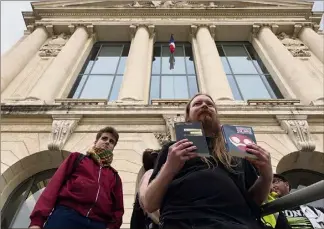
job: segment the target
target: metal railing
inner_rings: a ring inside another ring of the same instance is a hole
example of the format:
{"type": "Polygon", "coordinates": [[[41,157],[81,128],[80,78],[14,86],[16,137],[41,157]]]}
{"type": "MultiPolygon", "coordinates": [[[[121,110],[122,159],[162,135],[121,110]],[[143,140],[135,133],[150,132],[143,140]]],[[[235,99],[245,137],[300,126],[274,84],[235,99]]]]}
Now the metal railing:
{"type": "Polygon", "coordinates": [[[261,208],[262,212],[262,216],[270,215],[271,214],[285,210],[297,207],[301,205],[309,203],[324,198],[324,180],[323,180],[302,189],[296,191],[285,196],[268,203],[263,205],[261,208]]]}

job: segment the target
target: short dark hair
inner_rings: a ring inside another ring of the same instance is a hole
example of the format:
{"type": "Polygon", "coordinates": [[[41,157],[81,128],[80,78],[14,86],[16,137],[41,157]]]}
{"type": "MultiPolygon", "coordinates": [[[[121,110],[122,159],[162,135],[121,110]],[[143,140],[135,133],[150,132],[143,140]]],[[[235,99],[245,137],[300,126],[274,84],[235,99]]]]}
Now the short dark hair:
{"type": "Polygon", "coordinates": [[[116,144],[114,145],[116,145],[119,139],[119,135],[116,129],[112,127],[108,126],[99,130],[96,136],[96,141],[98,141],[101,137],[103,133],[111,133],[115,139],[116,140],[116,144]]]}
{"type": "Polygon", "coordinates": [[[279,174],[273,174],[273,178],[277,178],[283,181],[284,182],[290,183],[289,182],[283,175],[279,174]]]}
{"type": "Polygon", "coordinates": [[[154,168],[155,163],[158,155],[158,151],[151,149],[146,149],[143,153],[142,158],[143,166],[145,170],[146,171],[147,171],[154,168]]]}
{"type": "Polygon", "coordinates": [[[284,176],[280,174],[273,174],[273,178],[276,178],[282,181],[283,182],[287,183],[289,188],[289,192],[291,189],[291,187],[289,182],[287,178],[284,176]]]}

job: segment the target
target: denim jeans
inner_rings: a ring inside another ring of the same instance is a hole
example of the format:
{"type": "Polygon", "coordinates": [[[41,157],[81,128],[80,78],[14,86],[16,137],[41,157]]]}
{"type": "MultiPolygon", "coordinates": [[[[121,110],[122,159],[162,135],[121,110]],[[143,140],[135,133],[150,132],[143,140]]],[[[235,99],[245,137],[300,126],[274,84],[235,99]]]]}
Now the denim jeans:
{"type": "Polygon", "coordinates": [[[44,229],[106,229],[106,224],[102,222],[96,221],[95,221],[80,214],[74,210],[70,208],[63,206],[57,206],[50,216],[45,224],[44,229]]]}

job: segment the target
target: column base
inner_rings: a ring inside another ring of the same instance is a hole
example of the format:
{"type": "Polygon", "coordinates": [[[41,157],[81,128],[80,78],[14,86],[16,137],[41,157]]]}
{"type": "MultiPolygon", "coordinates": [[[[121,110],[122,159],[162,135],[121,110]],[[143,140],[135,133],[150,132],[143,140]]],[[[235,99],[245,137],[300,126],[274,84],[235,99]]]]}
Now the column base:
{"type": "Polygon", "coordinates": [[[9,105],[10,104],[20,105],[18,104],[26,105],[46,105],[46,103],[45,101],[40,99],[36,97],[27,97],[23,98],[14,98],[6,99],[5,98],[4,103],[9,105]]]}
{"type": "Polygon", "coordinates": [[[215,103],[218,104],[222,104],[220,105],[227,104],[236,104],[238,101],[231,99],[233,98],[227,97],[222,97],[215,99],[215,103]]]}
{"type": "Polygon", "coordinates": [[[144,102],[145,101],[141,100],[131,97],[126,97],[124,98],[123,98],[119,100],[115,101],[115,103],[126,104],[144,104],[144,102]]]}

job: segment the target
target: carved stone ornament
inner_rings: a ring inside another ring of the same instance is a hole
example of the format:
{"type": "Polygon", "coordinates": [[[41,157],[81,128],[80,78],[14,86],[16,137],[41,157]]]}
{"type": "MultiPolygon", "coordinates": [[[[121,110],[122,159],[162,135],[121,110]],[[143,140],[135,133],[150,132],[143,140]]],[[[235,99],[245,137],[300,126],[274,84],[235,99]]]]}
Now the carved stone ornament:
{"type": "Polygon", "coordinates": [[[308,47],[302,42],[298,39],[288,35],[285,33],[281,33],[277,36],[280,41],[281,39],[282,44],[289,50],[294,57],[310,57],[311,55],[311,54],[308,47]]]}
{"type": "Polygon", "coordinates": [[[172,141],[171,140],[171,136],[169,131],[165,133],[154,133],[155,138],[156,138],[161,146],[166,142],[172,141]]]}
{"type": "Polygon", "coordinates": [[[282,128],[287,131],[289,137],[291,138],[298,150],[303,151],[308,151],[306,152],[314,151],[316,146],[314,141],[312,140],[310,132],[309,133],[309,128],[307,120],[282,120],[281,123],[282,128]]]}
{"type": "Polygon", "coordinates": [[[233,8],[236,6],[232,4],[222,4],[220,5],[215,2],[211,1],[212,2],[195,2],[183,0],[165,1],[166,0],[162,1],[134,1],[133,3],[129,4],[124,4],[110,5],[110,7],[117,8],[203,8],[207,7],[218,8],[233,8]]]}
{"type": "Polygon", "coordinates": [[[48,148],[50,150],[54,150],[58,151],[62,150],[69,137],[70,137],[77,125],[81,117],[74,117],[76,118],[66,119],[54,119],[52,125],[52,133],[51,137],[49,141],[48,148]]]}
{"type": "Polygon", "coordinates": [[[39,51],[39,56],[44,57],[56,57],[65,45],[67,42],[69,38],[69,36],[63,33],[59,35],[52,36],[51,40],[50,40],[44,45],[43,45],[39,51]]]}
{"type": "Polygon", "coordinates": [[[181,122],[185,122],[185,118],[184,115],[165,115],[163,116],[166,122],[167,126],[174,128],[174,123],[181,122]]]}

